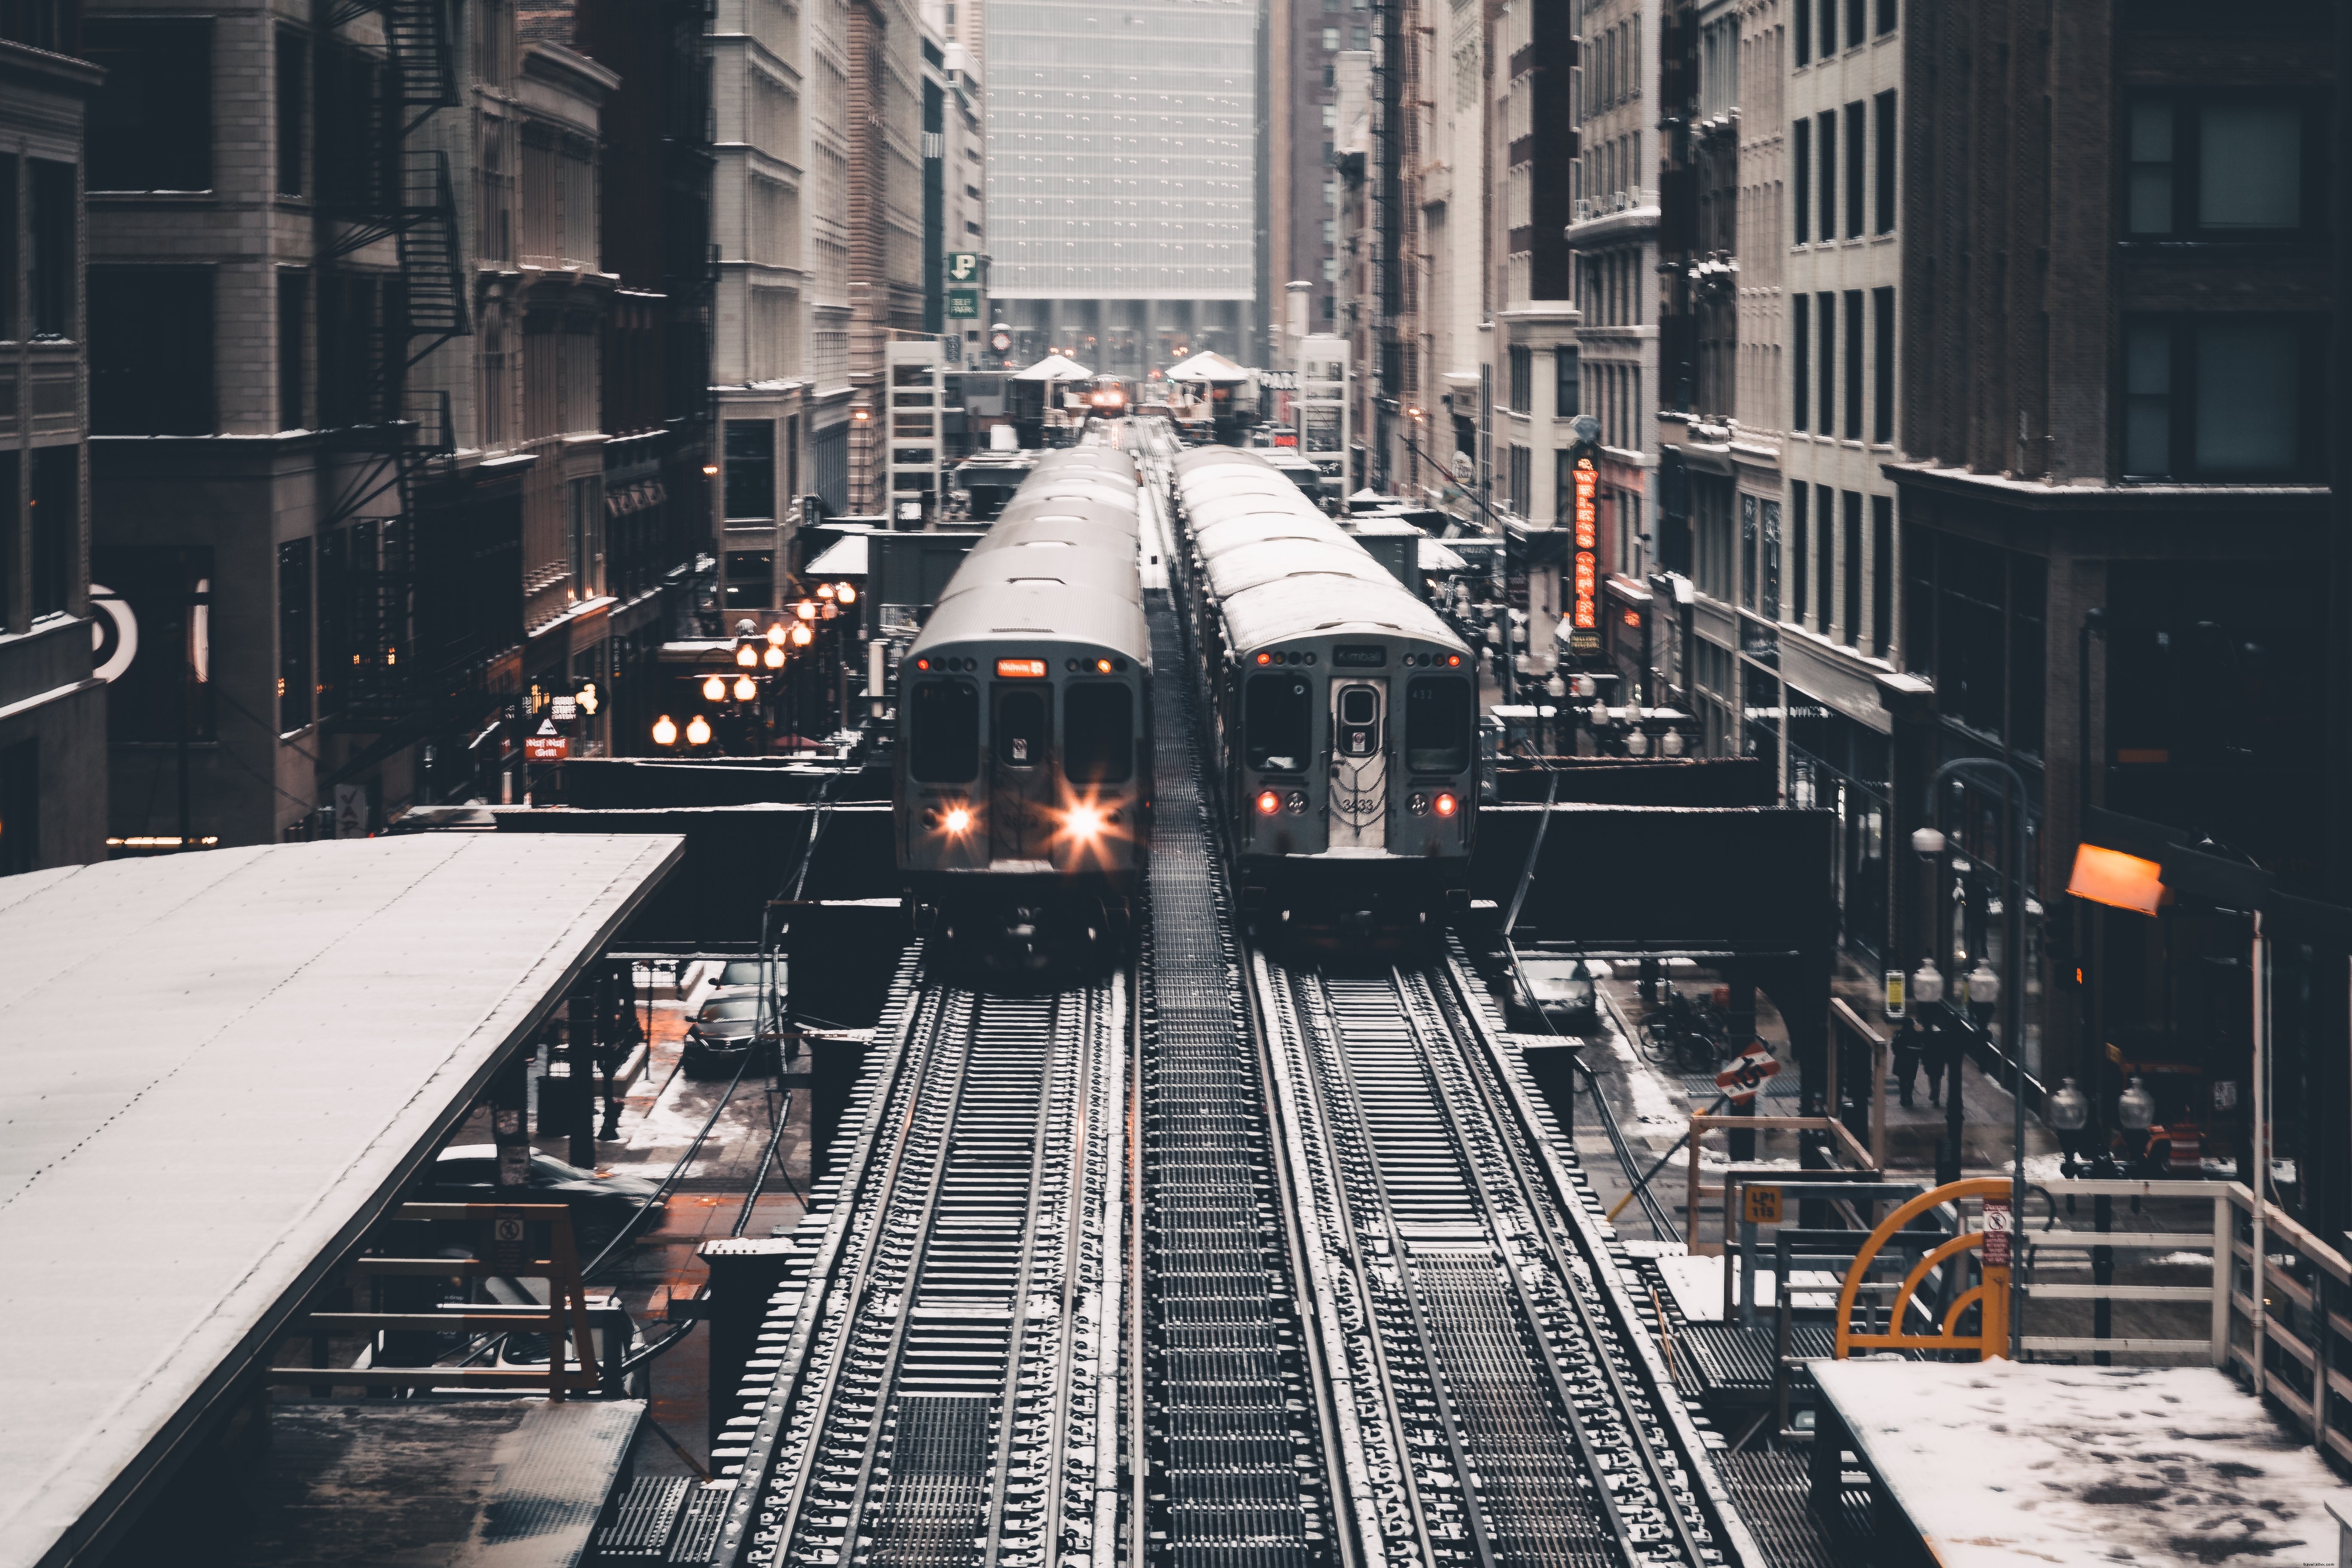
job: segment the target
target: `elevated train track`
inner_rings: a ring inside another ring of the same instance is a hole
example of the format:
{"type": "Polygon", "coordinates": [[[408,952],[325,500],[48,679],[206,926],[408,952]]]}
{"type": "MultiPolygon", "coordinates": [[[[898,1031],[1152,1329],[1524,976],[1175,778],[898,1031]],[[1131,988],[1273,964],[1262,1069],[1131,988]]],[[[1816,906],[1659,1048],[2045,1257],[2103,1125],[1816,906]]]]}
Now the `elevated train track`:
{"type": "MultiPolygon", "coordinates": [[[[1435,1568],[1530,1564],[1763,1568],[1631,1306],[1613,1238],[1458,950],[1381,973],[1304,967],[1247,950],[1232,918],[1200,763],[1198,693],[1171,678],[1158,701],[1150,901],[1133,973],[1035,994],[981,994],[944,982],[911,949],[845,1128],[856,1130],[818,1192],[717,1463],[734,1482],[715,1564],[969,1564],[975,1568],[1435,1568]]],[[[1157,668],[1188,670],[1182,626],[1156,583],[1147,604],[1157,668]]]]}

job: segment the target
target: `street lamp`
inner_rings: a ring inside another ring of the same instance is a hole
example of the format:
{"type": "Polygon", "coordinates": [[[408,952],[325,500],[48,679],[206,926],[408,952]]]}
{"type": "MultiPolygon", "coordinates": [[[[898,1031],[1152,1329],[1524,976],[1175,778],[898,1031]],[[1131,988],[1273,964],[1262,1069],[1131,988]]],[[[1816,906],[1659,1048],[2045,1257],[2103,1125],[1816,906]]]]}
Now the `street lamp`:
{"type": "Polygon", "coordinates": [[[2060,1140],[2064,1153],[2063,1173],[2070,1176],[2076,1174],[2091,1107],[2089,1099],[2081,1092],[2074,1078],[2063,1078],[2060,1088],[2049,1095],[2045,1103],[2045,1118],[2060,1140]]]}
{"type": "Polygon", "coordinates": [[[725,693],[725,682],[723,677],[715,673],[709,676],[702,684],[702,695],[706,700],[716,702],[723,700],[725,693]]]}
{"type": "Polygon", "coordinates": [[[685,731],[688,744],[697,747],[707,745],[711,741],[712,730],[706,717],[698,712],[689,721],[685,731]]]}
{"type": "Polygon", "coordinates": [[[733,686],[733,696],[737,701],[748,703],[753,700],[757,694],[757,685],[749,674],[739,676],[733,686]]]}
{"type": "Polygon", "coordinates": [[[668,715],[663,714],[657,718],[652,728],[652,738],[656,745],[667,748],[675,745],[678,739],[678,727],[668,715]]]}
{"type": "Polygon", "coordinates": [[[781,669],[786,661],[786,657],[782,646],[770,646],[761,657],[761,660],[770,670],[781,669]]]}
{"type": "Polygon", "coordinates": [[[2127,1139],[2126,1149],[2130,1163],[2136,1164],[2144,1158],[2147,1142],[2145,1135],[2152,1127],[2157,1108],[2154,1095],[2146,1086],[2143,1079],[2137,1075],[2130,1077],[2126,1089],[2119,1095],[2116,1110],[2118,1126],[2126,1132],[2141,1134],[2138,1150],[2133,1151],[2127,1139]]]}
{"type": "MultiPolygon", "coordinates": [[[[791,640],[793,646],[804,647],[811,644],[814,636],[813,629],[803,622],[793,626],[791,635],[791,640]]],[[[771,650],[777,655],[776,663],[782,664],[781,650],[771,650]]]]}
{"type": "Polygon", "coordinates": [[[758,651],[748,642],[739,646],[736,651],[736,661],[739,666],[747,668],[754,668],[759,658],[758,651]]]}

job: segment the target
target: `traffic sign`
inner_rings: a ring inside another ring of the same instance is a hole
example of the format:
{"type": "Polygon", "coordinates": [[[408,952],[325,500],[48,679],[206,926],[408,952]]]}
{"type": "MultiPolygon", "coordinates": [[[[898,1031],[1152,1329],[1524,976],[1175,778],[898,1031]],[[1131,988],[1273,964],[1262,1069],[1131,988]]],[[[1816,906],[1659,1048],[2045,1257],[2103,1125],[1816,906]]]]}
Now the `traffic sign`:
{"type": "Polygon", "coordinates": [[[1729,1065],[1716,1075],[1715,1083],[1733,1102],[1744,1104],[1753,1100],[1764,1084],[1780,1072],[1781,1065],[1761,1042],[1753,1042],[1729,1065]]]}
{"type": "Polygon", "coordinates": [[[537,763],[562,762],[568,757],[569,739],[557,732],[553,719],[543,719],[538,731],[525,739],[524,749],[526,761],[537,763]]]}
{"type": "Polygon", "coordinates": [[[977,253],[950,253],[945,258],[947,280],[952,283],[977,284],[982,275],[982,257],[977,253]]]}
{"type": "Polygon", "coordinates": [[[579,702],[574,697],[568,695],[557,695],[551,700],[549,718],[559,724],[568,724],[576,721],[579,711],[579,702]]]}
{"type": "Polygon", "coordinates": [[[1752,1225],[1778,1225],[1781,1223],[1783,1193],[1778,1185],[1750,1185],[1743,1189],[1743,1222],[1752,1225]]]}
{"type": "Polygon", "coordinates": [[[2007,1267],[2011,1263],[2011,1249],[2014,1226],[2014,1214],[2008,1200],[1987,1197],[1983,1203],[1982,1223],[1983,1226],[1982,1262],[1986,1268],[2007,1267]]]}
{"type": "Polygon", "coordinates": [[[488,1260],[494,1268],[505,1270],[520,1269],[528,1262],[525,1219],[518,1210],[499,1209],[493,1212],[490,1222],[491,1243],[488,1260]]]}
{"type": "Polygon", "coordinates": [[[981,314],[979,289],[974,288],[950,288],[945,290],[945,314],[947,318],[961,320],[977,320],[981,314]]]}

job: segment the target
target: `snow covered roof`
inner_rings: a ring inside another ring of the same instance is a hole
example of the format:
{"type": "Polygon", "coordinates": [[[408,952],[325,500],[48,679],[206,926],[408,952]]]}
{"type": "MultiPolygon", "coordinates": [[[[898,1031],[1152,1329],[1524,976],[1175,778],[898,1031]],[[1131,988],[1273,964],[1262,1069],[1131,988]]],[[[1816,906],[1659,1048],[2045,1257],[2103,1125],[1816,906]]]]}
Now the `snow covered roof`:
{"type": "Polygon", "coordinates": [[[0,1568],[71,1556],[156,1470],[464,1115],[499,1060],[526,1037],[683,851],[677,837],[469,833],[227,849],[0,878],[0,1310],[19,1324],[57,1323],[60,1331],[18,1334],[0,1374],[0,1568]]]}
{"type": "Polygon", "coordinates": [[[2324,1504],[2341,1486],[2311,1447],[2287,1433],[2253,1397],[2212,1367],[2069,1367],[1995,1361],[1974,1365],[1853,1360],[1809,1363],[1876,1475],[1944,1568],[2115,1568],[2118,1565],[2331,1563],[2337,1531],[2324,1504]]]}
{"type": "Polygon", "coordinates": [[[1093,373],[1087,367],[1061,354],[1053,353],[1015,374],[1011,379],[1027,382],[1055,382],[1089,379],[1093,373]]]}

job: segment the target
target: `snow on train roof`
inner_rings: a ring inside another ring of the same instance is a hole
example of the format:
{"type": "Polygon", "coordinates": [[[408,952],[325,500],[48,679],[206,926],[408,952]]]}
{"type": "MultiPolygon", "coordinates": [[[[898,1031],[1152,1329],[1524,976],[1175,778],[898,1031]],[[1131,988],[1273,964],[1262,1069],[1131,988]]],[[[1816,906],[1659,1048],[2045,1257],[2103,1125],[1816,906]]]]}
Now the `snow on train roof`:
{"type": "Polygon", "coordinates": [[[981,554],[1041,540],[1058,540],[1071,543],[1108,546],[1114,541],[1124,540],[1130,549],[1140,530],[1132,505],[1114,506],[1097,502],[1074,503],[1064,501],[1047,509],[1013,513],[1001,518],[972,548],[971,554],[981,554]]]}
{"type": "Polygon", "coordinates": [[[1325,541],[1289,538],[1257,541],[1223,552],[1207,562],[1205,570],[1213,592],[1223,598],[1279,578],[1304,574],[1328,574],[1370,583],[1394,584],[1392,574],[1363,552],[1334,549],[1325,541]]]}
{"type": "Polygon", "coordinates": [[[1343,531],[1319,519],[1274,512],[1252,512],[1223,520],[1215,525],[1200,529],[1192,536],[1195,550],[1204,563],[1212,563],[1234,551],[1273,541],[1300,541],[1343,547],[1353,543],[1343,531]]]}
{"type": "Polygon", "coordinates": [[[908,650],[908,658],[946,644],[978,642],[1003,643],[1015,638],[1038,643],[1073,643],[1105,647],[1150,666],[1150,635],[1140,605],[1123,597],[1070,587],[1000,584],[981,592],[953,593],[940,601],[908,650]]]}
{"type": "Polygon", "coordinates": [[[1109,593],[1140,605],[1141,591],[1134,545],[1129,542],[1108,548],[1081,544],[1048,549],[1009,548],[968,555],[940,595],[940,604],[965,593],[1007,585],[1057,587],[1082,593],[1109,593]]]}
{"type": "Polygon", "coordinates": [[[1222,601],[1230,647],[1240,653],[1299,638],[1330,635],[1394,635],[1419,637],[1466,654],[1470,651],[1437,615],[1391,578],[1386,588],[1367,580],[1320,572],[1277,580],[1234,594],[1222,601]]]}

